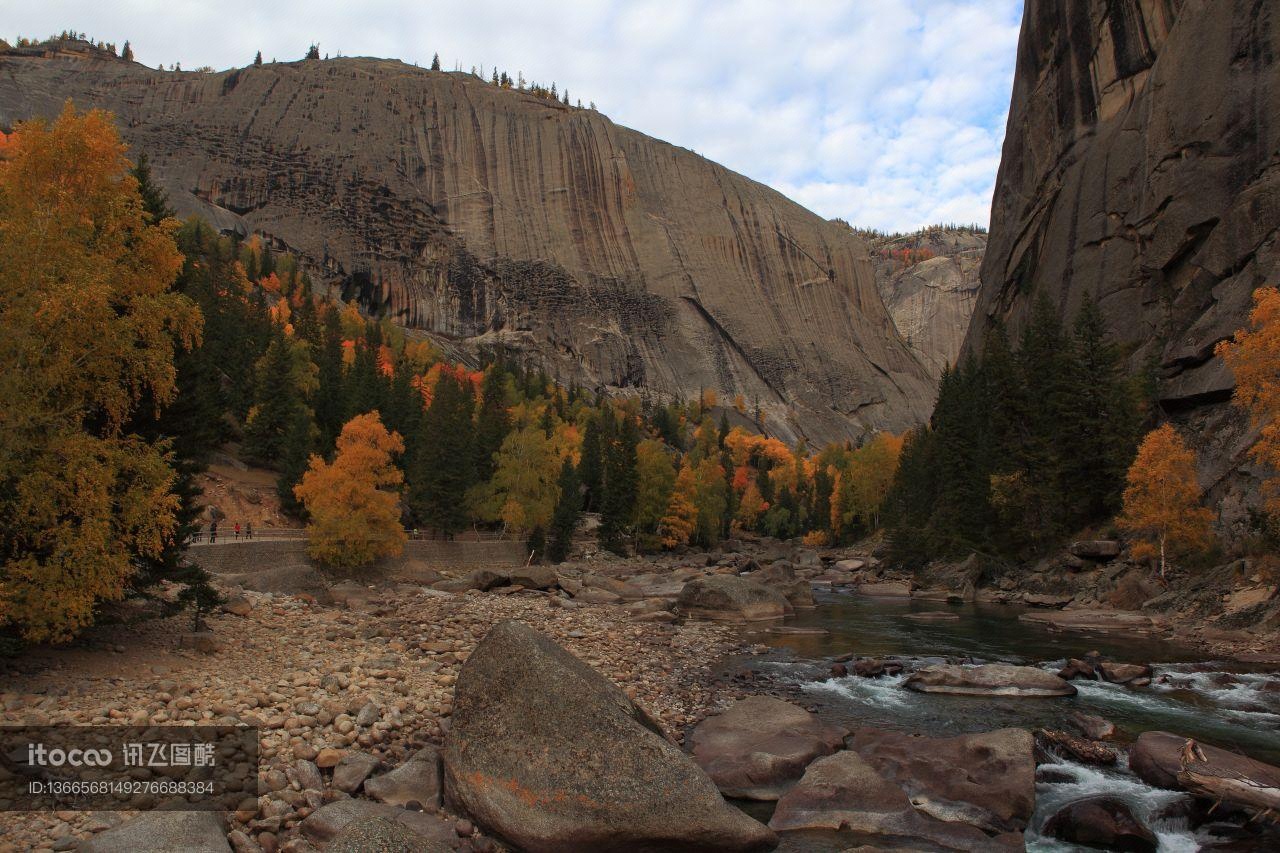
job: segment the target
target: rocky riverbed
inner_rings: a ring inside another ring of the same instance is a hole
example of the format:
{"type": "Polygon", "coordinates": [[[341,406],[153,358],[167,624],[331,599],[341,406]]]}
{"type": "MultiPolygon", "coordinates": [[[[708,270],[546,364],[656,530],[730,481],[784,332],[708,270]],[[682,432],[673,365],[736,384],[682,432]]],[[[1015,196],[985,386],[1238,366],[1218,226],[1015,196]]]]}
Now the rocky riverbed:
{"type": "MultiPolygon", "coordinates": [[[[335,763],[361,753],[378,765],[396,766],[425,746],[438,745],[449,725],[458,670],[479,641],[498,621],[517,620],[537,628],[603,674],[676,733],[703,718],[720,698],[711,686],[710,667],[721,656],[742,646],[732,628],[704,622],[675,625],[633,620],[634,614],[618,606],[568,601],[537,592],[447,594],[412,586],[372,590],[345,605],[322,606],[305,597],[246,591],[229,604],[243,615],[220,613],[211,617],[212,643],[204,651],[180,647],[189,626],[187,617],[94,633],[91,646],[45,652],[3,667],[0,724],[247,724],[261,727],[261,786],[265,792],[232,816],[228,829],[241,849],[312,849],[298,825],[322,803],[335,763]]],[[[122,822],[128,814],[62,811],[55,813],[0,813],[0,851],[63,851],[122,822]]],[[[457,816],[446,815],[452,836],[469,835],[457,816]]]]}
{"type": "MultiPolygon", "coordinates": [[[[0,724],[245,724],[262,730],[258,785],[226,819],[206,813],[132,815],[106,812],[0,813],[0,850],[148,850],[178,837],[180,850],[203,838],[210,853],[369,849],[501,850],[485,827],[528,849],[591,849],[623,829],[651,839],[669,830],[646,819],[668,802],[697,803],[661,843],[762,850],[777,841],[763,826],[724,809],[717,794],[781,802],[777,809],[744,808],[782,833],[783,850],[827,849],[841,826],[931,845],[1015,845],[1038,803],[1031,776],[1057,753],[1115,756],[1084,738],[1031,745],[1031,727],[996,723],[957,733],[925,726],[929,738],[906,741],[882,724],[842,727],[812,716],[814,693],[719,662],[760,656],[762,635],[813,644],[831,632],[803,625],[819,591],[846,590],[856,599],[917,602],[903,623],[941,632],[968,624],[947,603],[1020,599],[1030,623],[1070,632],[1103,630],[1114,622],[1132,634],[1169,634],[1169,619],[1110,610],[1092,593],[1013,592],[967,584],[964,566],[921,579],[885,574],[870,552],[802,549],[784,542],[731,543],[719,553],[624,559],[594,555],[565,566],[485,569],[402,584],[390,578],[327,579],[297,566],[223,578],[229,599],[204,632],[192,633],[185,617],[97,630],[74,649],[41,650],[1,666],[0,724]],[[969,739],[1005,725],[992,736],[1006,757],[964,795],[946,789],[945,754],[988,756],[991,745],[969,739]],[[756,695],[759,705],[693,728],[746,693],[787,695],[792,705],[756,695]],[[505,631],[460,685],[473,651],[502,623],[529,627],[529,635],[505,631]],[[645,777],[661,773],[674,793],[656,794],[616,768],[619,755],[645,777]],[[872,792],[880,817],[851,813],[846,799],[872,792]],[[989,805],[1019,801],[1016,812],[994,818],[989,805]],[[691,759],[663,744],[679,745],[692,731],[691,759]],[[520,809],[539,818],[534,836],[517,835],[530,825],[520,809]],[[465,731],[452,731],[458,707],[465,708],[465,731]],[[516,799],[493,798],[494,785],[509,787],[516,799]],[[999,787],[1017,776],[1017,791],[999,787]]],[[[939,659],[909,675],[877,670],[902,686],[899,698],[973,693],[1035,703],[1056,702],[1077,688],[1041,670],[997,660],[977,670],[939,659]]],[[[1108,818],[1120,833],[1127,818],[1111,803],[1084,805],[1058,819],[1060,837],[1108,818]]],[[[1240,649],[1266,651],[1266,636],[1245,630],[1235,638],[1240,649]]],[[[1107,558],[1084,563],[1080,575],[1108,576],[1107,558]]],[[[850,675],[864,663],[847,658],[850,675]]]]}

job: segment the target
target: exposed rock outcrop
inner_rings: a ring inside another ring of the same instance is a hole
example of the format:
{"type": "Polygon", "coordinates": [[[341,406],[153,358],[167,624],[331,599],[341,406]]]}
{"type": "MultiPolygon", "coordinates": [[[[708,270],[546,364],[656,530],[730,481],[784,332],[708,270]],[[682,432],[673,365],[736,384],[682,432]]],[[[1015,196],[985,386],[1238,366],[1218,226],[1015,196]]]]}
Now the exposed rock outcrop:
{"type": "Polygon", "coordinates": [[[1273,106],[1280,101],[1280,14],[1274,5],[1246,0],[1129,0],[1030,0],[1025,7],[1007,135],[993,202],[990,238],[981,273],[982,286],[965,347],[980,349],[985,332],[999,321],[1019,329],[1042,293],[1067,317],[1089,296],[1097,295],[1113,338],[1121,344],[1134,374],[1158,364],[1160,404],[1186,426],[1201,453],[1200,480],[1216,501],[1228,527],[1244,518],[1244,501],[1258,498],[1245,450],[1254,437],[1245,419],[1226,405],[1234,381],[1212,348],[1245,323],[1253,288],[1276,282],[1280,267],[1280,125],[1273,106]]]}
{"type": "Polygon", "coordinates": [[[1116,851],[1135,851],[1139,853],[1154,853],[1158,847],[1157,838],[1151,830],[1139,822],[1125,803],[1113,797],[1097,796],[1070,803],[1051,816],[1043,830],[1044,834],[1069,842],[1116,851]]]}
{"type": "Polygon", "coordinates": [[[830,754],[842,746],[845,730],[826,725],[815,715],[785,701],[757,694],[740,700],[723,712],[704,721],[695,728],[690,739],[693,757],[726,796],[760,800],[776,800],[794,782],[802,776],[806,766],[816,758],[830,754]]]}
{"type": "Polygon", "coordinates": [[[940,820],[917,810],[904,790],[878,773],[874,766],[856,752],[843,751],[817,760],[810,764],[800,782],[783,796],[775,810],[769,826],[778,831],[819,829],[836,830],[847,829],[857,837],[865,837],[879,849],[935,849],[961,851],[986,851],[1003,847],[1021,848],[1021,836],[1006,834],[994,838],[966,823],[940,820]]]}
{"type": "Polygon", "coordinates": [[[94,837],[77,848],[86,853],[133,853],[144,850],[160,853],[231,853],[231,848],[227,840],[225,822],[219,814],[206,811],[156,811],[140,815],[94,837]]]}
{"type": "Polygon", "coordinates": [[[987,241],[986,233],[970,228],[931,227],[912,234],[874,237],[869,240],[878,289],[899,332],[927,368],[932,379],[937,380],[945,366],[956,363],[977,299],[980,278],[979,273],[987,241]]]}
{"type": "Polygon", "coordinates": [[[741,851],[770,849],[777,841],[769,830],[725,802],[707,775],[664,736],[661,726],[611,682],[546,637],[522,623],[508,621],[493,627],[462,666],[455,690],[455,707],[443,754],[446,803],[492,833],[527,851],[741,851]]]}
{"type": "Polygon", "coordinates": [[[273,63],[216,73],[158,71],[73,45],[54,51],[12,49],[0,55],[0,125],[59,111],[65,100],[115,110],[128,143],[152,157],[153,169],[181,213],[201,213],[221,228],[258,232],[301,256],[320,286],[330,286],[407,326],[429,331],[456,357],[470,357],[480,347],[503,346],[577,384],[693,398],[705,387],[759,405],[773,434],[819,443],[879,428],[901,430],[926,418],[934,393],[928,374],[897,333],[878,293],[865,243],[844,225],[822,219],[775,192],[688,151],[617,125],[598,112],[491,85],[472,74],[433,72],[389,60],[359,58],[273,63]]]}
{"type": "Polygon", "coordinates": [[[1035,808],[1035,773],[1034,740],[1029,730],[1012,728],[947,738],[932,738],[879,729],[858,729],[845,743],[869,762],[883,776],[904,788],[916,809],[940,820],[970,824],[994,835],[1025,830],[1035,808]]]}
{"type": "Polygon", "coordinates": [[[677,600],[677,609],[683,614],[691,617],[724,621],[755,621],[781,618],[793,609],[784,594],[773,587],[748,578],[724,575],[691,579],[683,588],[677,600]]]}
{"type": "Polygon", "coordinates": [[[1035,667],[1000,664],[986,664],[977,666],[941,665],[925,667],[911,674],[904,683],[905,688],[919,692],[983,696],[1028,697],[1051,697],[1076,695],[1076,688],[1054,674],[1035,667]]]}

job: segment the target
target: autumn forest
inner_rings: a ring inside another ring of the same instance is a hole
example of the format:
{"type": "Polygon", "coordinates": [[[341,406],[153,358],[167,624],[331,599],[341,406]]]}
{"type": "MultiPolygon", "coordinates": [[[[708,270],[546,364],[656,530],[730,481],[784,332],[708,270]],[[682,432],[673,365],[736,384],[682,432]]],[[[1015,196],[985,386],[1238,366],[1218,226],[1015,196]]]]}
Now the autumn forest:
{"type": "MultiPolygon", "coordinates": [[[[247,461],[276,470],[282,504],[308,525],[313,558],[333,566],[357,567],[400,550],[409,530],[446,537],[476,526],[527,540],[534,559],[563,560],[583,513],[599,513],[599,545],[619,553],[714,545],[742,531],[821,545],[855,541],[884,529],[893,562],[908,568],[976,552],[1012,561],[1034,558],[1074,531],[1114,520],[1160,557],[1206,549],[1212,541],[1207,510],[1199,509],[1192,457],[1167,424],[1139,442],[1150,416],[1144,384],[1125,375],[1095,305],[1087,302],[1070,329],[1043,303],[1015,346],[1000,329],[989,335],[982,353],[945,372],[931,423],[906,435],[869,434],[859,446],[789,447],[756,427],[730,426],[728,412],[750,419],[744,399],[723,403],[712,388],[690,401],[600,395],[570,386],[497,350],[481,364],[451,363],[429,342],[318,291],[294,258],[255,238],[220,235],[199,219],[177,222],[143,157],[130,164],[108,114],[67,109],[54,124],[26,123],[4,141],[4,272],[25,284],[5,290],[5,358],[33,369],[7,373],[4,467],[6,578],[0,616],[29,640],[67,638],[90,623],[96,605],[166,577],[187,582],[192,603],[207,597],[201,572],[179,556],[198,526],[192,480],[219,445],[236,440],[247,461]],[[92,570],[67,572],[69,559],[92,570]]],[[[1268,357],[1274,295],[1263,291],[1254,317],[1259,330],[1223,347],[1260,413],[1275,404],[1248,366],[1268,357]]]]}

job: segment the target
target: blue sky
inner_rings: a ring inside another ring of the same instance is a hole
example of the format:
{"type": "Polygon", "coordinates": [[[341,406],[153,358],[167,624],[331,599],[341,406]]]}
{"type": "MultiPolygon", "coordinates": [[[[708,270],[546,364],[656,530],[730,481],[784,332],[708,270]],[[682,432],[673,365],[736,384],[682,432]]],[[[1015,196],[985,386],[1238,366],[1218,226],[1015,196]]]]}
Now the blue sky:
{"type": "Polygon", "coordinates": [[[569,90],[572,98],[592,101],[613,120],[705,155],[781,191],[824,216],[888,230],[906,230],[939,221],[986,224],[1005,126],[1022,0],[688,0],[544,0],[441,2],[385,0],[343,4],[286,0],[237,8],[201,0],[44,0],[0,0],[7,36],[42,36],[71,27],[118,44],[129,38],[141,63],[226,68],[248,64],[257,49],[268,59],[299,59],[313,40],[327,54],[387,56],[426,65],[437,50],[445,66],[500,68],[569,90]]]}

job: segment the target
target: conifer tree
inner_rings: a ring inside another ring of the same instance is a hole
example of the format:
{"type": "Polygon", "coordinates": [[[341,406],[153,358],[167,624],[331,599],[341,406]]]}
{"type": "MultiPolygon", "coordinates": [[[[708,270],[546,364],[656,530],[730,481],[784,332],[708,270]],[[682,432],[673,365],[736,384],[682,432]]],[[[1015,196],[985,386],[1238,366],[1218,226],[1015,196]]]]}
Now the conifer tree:
{"type": "Polygon", "coordinates": [[[937,445],[934,433],[926,426],[912,431],[906,435],[895,479],[886,498],[884,513],[888,530],[890,562],[911,569],[919,568],[934,558],[934,537],[930,526],[938,487],[937,445]]]}
{"type": "Polygon", "coordinates": [[[1071,373],[1066,378],[1069,403],[1061,410],[1062,487],[1067,514],[1075,527],[1111,516],[1119,509],[1126,473],[1134,455],[1137,439],[1138,414],[1132,385],[1124,378],[1119,349],[1107,339],[1103,316],[1095,298],[1084,300],[1075,322],[1072,340],[1073,358],[1070,363],[1071,373]]]}
{"type": "Polygon", "coordinates": [[[499,362],[486,371],[482,387],[482,399],[476,422],[475,435],[475,476],[478,481],[486,481],[492,476],[494,468],[494,458],[511,428],[508,412],[508,396],[507,387],[509,375],[499,362]]]}
{"type": "Polygon", "coordinates": [[[586,491],[584,497],[584,508],[589,512],[598,509],[601,502],[604,477],[604,443],[600,418],[592,415],[586,424],[581,451],[581,460],[578,471],[580,480],[586,491]]]}
{"type": "Polygon", "coordinates": [[[634,421],[630,416],[624,416],[622,423],[616,430],[616,435],[607,436],[603,452],[604,458],[603,494],[600,505],[600,523],[598,534],[601,546],[616,553],[623,553],[625,549],[625,538],[634,513],[636,494],[636,446],[638,442],[634,421]]]}
{"type": "Polygon", "coordinates": [[[126,40],[122,48],[121,57],[127,62],[134,62],[134,53],[128,40],[126,40]]]}
{"type": "Polygon", "coordinates": [[[310,360],[305,343],[289,337],[278,327],[265,353],[254,368],[254,403],[245,422],[243,452],[247,458],[262,465],[275,467],[290,454],[289,440],[301,438],[309,430],[297,431],[299,419],[311,420],[314,416],[308,404],[309,397],[315,390],[317,382],[315,366],[310,360]]]}
{"type": "Polygon", "coordinates": [[[253,66],[261,66],[263,62],[262,54],[260,50],[256,52],[255,57],[253,61],[253,66]]]}
{"type": "Polygon", "coordinates": [[[567,559],[571,550],[573,537],[582,510],[582,497],[580,493],[580,484],[575,467],[570,459],[566,458],[563,462],[558,483],[559,494],[551,522],[551,534],[547,549],[547,557],[550,562],[560,563],[567,559]]]}
{"type": "Polygon", "coordinates": [[[429,70],[436,71],[441,71],[441,66],[440,59],[438,53],[435,53],[429,70]]]}
{"type": "Polygon", "coordinates": [[[151,224],[156,224],[165,219],[175,217],[175,211],[169,204],[167,194],[155,181],[151,171],[149,156],[144,152],[139,154],[137,162],[131,172],[138,184],[138,191],[142,201],[144,210],[151,224]]]}
{"type": "Polygon", "coordinates": [[[315,413],[317,425],[320,431],[320,441],[323,446],[330,446],[335,440],[344,422],[346,386],[344,380],[343,353],[343,338],[339,313],[336,306],[330,304],[325,311],[322,323],[321,344],[318,350],[318,388],[315,398],[315,413]]]}
{"type": "Polygon", "coordinates": [[[452,373],[447,371],[441,373],[428,408],[423,417],[422,438],[410,463],[408,502],[414,516],[420,523],[450,537],[465,528],[468,522],[466,495],[474,480],[471,443],[473,398],[452,373]]]}

